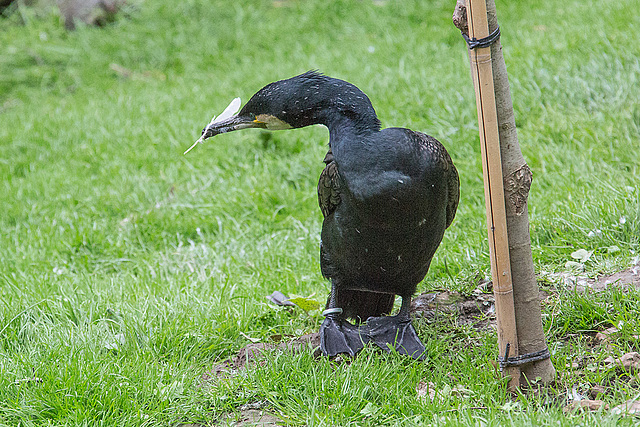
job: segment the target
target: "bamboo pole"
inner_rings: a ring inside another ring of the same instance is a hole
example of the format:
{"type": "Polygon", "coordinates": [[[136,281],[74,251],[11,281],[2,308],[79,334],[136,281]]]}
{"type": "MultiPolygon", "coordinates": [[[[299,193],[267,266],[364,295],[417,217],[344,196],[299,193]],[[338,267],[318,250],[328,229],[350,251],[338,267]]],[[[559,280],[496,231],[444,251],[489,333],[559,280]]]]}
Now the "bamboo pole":
{"type": "MultiPolygon", "coordinates": [[[[509,357],[518,356],[518,344],[509,251],[501,158],[497,115],[490,47],[477,47],[470,52],[472,73],[476,95],[483,172],[488,236],[493,284],[493,289],[496,303],[497,329],[499,353],[502,357],[507,353],[509,357]]],[[[485,0],[468,0],[467,10],[470,38],[482,39],[489,36],[489,30],[485,0]]],[[[520,371],[519,367],[507,367],[503,373],[509,376],[509,389],[513,391],[519,387],[520,371]]]]}

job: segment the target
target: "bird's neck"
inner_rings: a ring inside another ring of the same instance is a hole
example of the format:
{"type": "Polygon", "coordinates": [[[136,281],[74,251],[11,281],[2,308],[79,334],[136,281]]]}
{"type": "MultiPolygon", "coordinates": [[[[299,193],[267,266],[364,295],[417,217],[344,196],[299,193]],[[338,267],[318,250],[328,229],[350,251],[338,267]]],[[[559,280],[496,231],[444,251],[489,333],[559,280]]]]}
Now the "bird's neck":
{"type": "Polygon", "coordinates": [[[366,117],[349,115],[345,115],[337,110],[329,115],[321,122],[329,129],[330,139],[331,143],[342,141],[355,141],[363,138],[371,134],[379,131],[380,127],[379,123],[376,117],[366,117]]]}
{"type": "Polygon", "coordinates": [[[380,129],[380,123],[370,102],[354,106],[339,98],[331,102],[331,108],[321,109],[318,118],[318,123],[325,125],[329,131],[329,141],[336,160],[343,168],[359,168],[358,166],[364,158],[369,158],[368,152],[371,148],[372,143],[380,129]]]}
{"type": "Polygon", "coordinates": [[[351,84],[337,79],[330,79],[299,91],[298,97],[301,97],[292,104],[300,106],[303,112],[297,121],[304,126],[311,124],[324,124],[329,130],[332,138],[337,137],[341,134],[365,134],[380,131],[380,124],[375,111],[367,95],[351,84]],[[305,117],[308,121],[305,124],[305,117]]]}

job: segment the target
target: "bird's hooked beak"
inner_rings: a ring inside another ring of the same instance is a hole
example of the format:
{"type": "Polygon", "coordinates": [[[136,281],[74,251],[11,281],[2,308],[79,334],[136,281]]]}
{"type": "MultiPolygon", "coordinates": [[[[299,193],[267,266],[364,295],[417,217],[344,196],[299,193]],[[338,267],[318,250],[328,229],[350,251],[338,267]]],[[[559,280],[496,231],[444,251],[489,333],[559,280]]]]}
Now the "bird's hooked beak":
{"type": "Polygon", "coordinates": [[[266,123],[254,118],[247,116],[234,115],[226,119],[212,123],[203,129],[201,139],[205,140],[216,135],[243,129],[252,128],[266,128],[266,123]]]}
{"type": "Polygon", "coordinates": [[[204,128],[200,137],[193,145],[184,152],[185,155],[197,145],[207,139],[216,135],[242,129],[251,128],[266,128],[267,124],[261,121],[256,118],[245,115],[236,114],[240,108],[241,102],[240,98],[235,98],[219,116],[214,116],[209,124],[204,128]]]}

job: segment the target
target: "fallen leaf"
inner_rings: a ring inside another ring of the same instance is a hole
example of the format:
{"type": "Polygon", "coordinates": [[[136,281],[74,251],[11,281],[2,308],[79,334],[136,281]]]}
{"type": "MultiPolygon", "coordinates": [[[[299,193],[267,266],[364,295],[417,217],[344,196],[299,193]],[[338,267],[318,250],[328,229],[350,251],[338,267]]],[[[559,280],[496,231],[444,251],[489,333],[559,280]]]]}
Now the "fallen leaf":
{"type": "Polygon", "coordinates": [[[631,352],[624,355],[620,358],[620,363],[625,370],[629,370],[636,369],[640,368],[640,353],[636,352],[631,352]]]}
{"type": "Polygon", "coordinates": [[[603,395],[607,392],[604,386],[600,385],[593,385],[595,386],[591,387],[588,393],[589,395],[592,399],[596,399],[598,396],[603,395]]]}
{"type": "Polygon", "coordinates": [[[460,398],[469,398],[473,393],[471,390],[459,384],[458,384],[451,389],[450,394],[453,396],[460,398]]]}
{"type": "Polygon", "coordinates": [[[294,298],[289,298],[288,301],[291,302],[302,309],[307,312],[320,308],[320,303],[317,301],[310,298],[304,297],[296,297],[294,298]]]}
{"type": "Polygon", "coordinates": [[[574,401],[570,403],[563,408],[563,412],[566,413],[578,410],[583,410],[596,411],[603,407],[608,410],[609,406],[601,400],[595,400],[585,399],[578,401],[574,401]]]}
{"type": "Polygon", "coordinates": [[[436,385],[432,382],[420,382],[416,388],[418,398],[425,399],[427,396],[432,401],[436,398],[436,385]]]}
{"type": "Polygon", "coordinates": [[[366,405],[360,412],[362,414],[366,417],[372,417],[377,415],[380,410],[380,408],[374,404],[370,402],[369,401],[366,405]]]}
{"type": "Polygon", "coordinates": [[[611,413],[617,415],[631,415],[636,416],[640,415],[640,402],[636,400],[632,399],[622,404],[615,407],[611,410],[611,413]]]}
{"type": "Polygon", "coordinates": [[[617,359],[611,356],[610,356],[603,360],[604,364],[608,367],[614,364],[622,368],[627,371],[636,370],[640,369],[640,353],[636,352],[631,352],[623,355],[621,358],[617,359]]]}
{"type": "Polygon", "coordinates": [[[576,271],[581,271],[584,269],[584,265],[582,263],[573,261],[567,261],[565,264],[565,268],[576,271]]]}
{"type": "Polygon", "coordinates": [[[268,300],[274,304],[280,306],[295,306],[295,304],[289,301],[287,296],[281,292],[279,291],[274,291],[271,295],[264,297],[268,300]]]}
{"type": "Polygon", "coordinates": [[[124,335],[125,334],[120,333],[113,335],[113,340],[110,342],[105,343],[104,346],[107,350],[116,351],[126,343],[126,339],[124,335]]]}
{"type": "Polygon", "coordinates": [[[516,401],[514,401],[508,400],[503,406],[502,404],[501,410],[505,411],[506,412],[511,412],[519,409],[520,407],[520,403],[516,401]]]}
{"type": "Polygon", "coordinates": [[[595,337],[595,341],[601,342],[607,340],[608,340],[609,336],[614,334],[618,332],[618,329],[615,327],[610,327],[603,331],[597,333],[595,337]]]}
{"type": "Polygon", "coordinates": [[[571,257],[577,260],[581,263],[584,263],[589,260],[589,259],[593,253],[593,251],[588,251],[584,249],[579,249],[571,253],[571,257]]]}
{"type": "Polygon", "coordinates": [[[596,228],[596,229],[589,231],[590,232],[586,235],[589,237],[592,237],[602,235],[602,231],[601,230],[596,228]]]}
{"type": "Polygon", "coordinates": [[[570,397],[571,396],[572,401],[576,402],[586,400],[586,397],[579,392],[578,389],[578,384],[574,384],[574,387],[573,385],[570,397]]]}
{"type": "Polygon", "coordinates": [[[259,338],[257,338],[251,337],[246,334],[242,332],[240,332],[240,335],[247,339],[253,343],[257,343],[261,341],[259,338]]]}

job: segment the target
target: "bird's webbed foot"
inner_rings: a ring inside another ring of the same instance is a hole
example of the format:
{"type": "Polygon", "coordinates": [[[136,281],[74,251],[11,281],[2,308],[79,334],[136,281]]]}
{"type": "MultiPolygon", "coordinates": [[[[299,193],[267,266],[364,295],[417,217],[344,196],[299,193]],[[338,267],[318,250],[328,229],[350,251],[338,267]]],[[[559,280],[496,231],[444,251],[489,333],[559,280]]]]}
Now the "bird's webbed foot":
{"type": "Polygon", "coordinates": [[[408,355],[417,360],[424,360],[426,356],[426,351],[425,347],[419,338],[408,316],[399,316],[371,317],[367,319],[368,335],[369,339],[385,351],[391,351],[392,348],[400,354],[408,355]]]}
{"type": "Polygon", "coordinates": [[[345,353],[354,356],[360,351],[369,340],[366,334],[363,334],[359,326],[355,326],[338,316],[330,314],[325,319],[320,327],[319,333],[320,337],[320,347],[323,354],[330,357],[345,353]]]}

